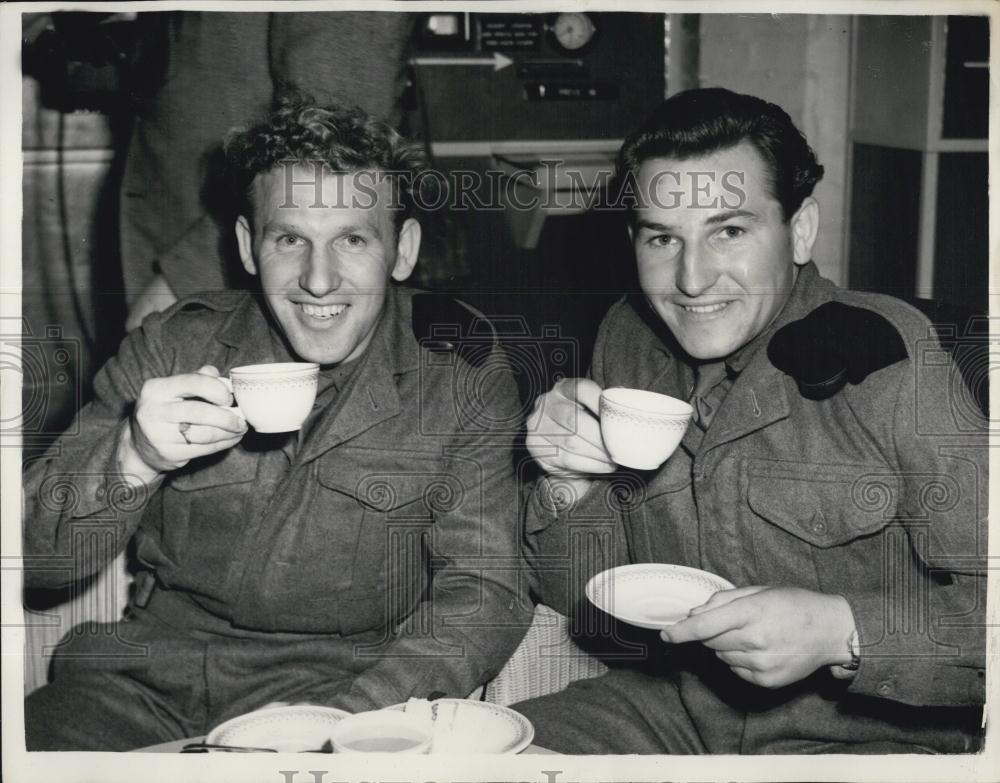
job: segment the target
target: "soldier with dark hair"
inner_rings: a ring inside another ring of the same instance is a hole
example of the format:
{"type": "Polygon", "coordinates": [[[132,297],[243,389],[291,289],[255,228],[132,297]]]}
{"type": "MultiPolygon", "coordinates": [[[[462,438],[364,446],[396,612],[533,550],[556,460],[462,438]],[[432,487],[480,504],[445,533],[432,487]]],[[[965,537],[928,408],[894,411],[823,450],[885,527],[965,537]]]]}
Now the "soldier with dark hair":
{"type": "MultiPolygon", "coordinates": [[[[787,114],[773,103],[721,89],[702,89],[670,97],[623,145],[618,166],[634,197],[628,220],[642,294],[615,303],[600,328],[588,378],[563,380],[536,401],[526,445],[544,472],[528,510],[526,551],[535,568],[535,599],[577,618],[588,616],[582,586],[600,570],[626,563],[669,563],[711,571],[734,584],[657,634],[617,625],[610,636],[589,640],[617,661],[606,675],[518,706],[535,724],[538,744],[566,753],[795,753],[968,752],[979,748],[984,695],[987,493],[986,423],[982,416],[964,417],[957,371],[919,311],[891,297],[847,291],[820,277],[811,257],[820,209],[811,192],[823,169],[787,114]],[[602,441],[597,405],[602,389],[623,385],[690,400],[696,412],[679,448],[655,471],[630,471],[614,464],[602,441]]],[[[600,628],[599,615],[578,628],[600,628]]]]}

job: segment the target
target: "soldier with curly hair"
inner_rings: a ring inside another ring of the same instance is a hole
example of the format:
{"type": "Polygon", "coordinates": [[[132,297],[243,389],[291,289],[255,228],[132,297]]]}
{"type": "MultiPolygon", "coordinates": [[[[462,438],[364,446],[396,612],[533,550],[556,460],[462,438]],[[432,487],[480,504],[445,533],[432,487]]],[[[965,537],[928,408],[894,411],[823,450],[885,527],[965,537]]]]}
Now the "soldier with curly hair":
{"type": "Polygon", "coordinates": [[[411,187],[425,164],[423,153],[388,126],[357,110],[289,98],[264,120],[228,140],[228,160],[242,208],[235,227],[242,264],[259,282],[259,291],[198,293],[146,319],[95,378],[95,399],[83,408],[69,431],[25,476],[25,552],[35,558],[67,558],[74,570],[29,570],[28,585],[52,588],[93,574],[117,553],[75,547],[75,532],[94,524],[113,525],[118,551],[132,539],[139,571],[127,618],[112,627],[74,629],[55,654],[52,681],[25,700],[29,750],[124,750],[203,734],[224,720],[275,702],[314,703],[356,711],[434,695],[465,696],[496,673],[516,646],[529,618],[518,580],[518,506],[511,447],[520,424],[520,406],[512,374],[496,361],[499,349],[475,324],[477,316],[455,301],[431,309],[455,338],[428,342],[435,324],[421,295],[400,286],[412,272],[422,239],[411,187]],[[316,362],[321,370],[315,405],[299,431],[259,434],[232,412],[233,395],[220,379],[236,366],[287,361],[316,362]],[[54,497],[47,490],[59,476],[74,483],[75,492],[54,497]],[[476,334],[476,351],[463,351],[462,334],[476,334]],[[134,502],[118,503],[124,490],[134,502]]]}

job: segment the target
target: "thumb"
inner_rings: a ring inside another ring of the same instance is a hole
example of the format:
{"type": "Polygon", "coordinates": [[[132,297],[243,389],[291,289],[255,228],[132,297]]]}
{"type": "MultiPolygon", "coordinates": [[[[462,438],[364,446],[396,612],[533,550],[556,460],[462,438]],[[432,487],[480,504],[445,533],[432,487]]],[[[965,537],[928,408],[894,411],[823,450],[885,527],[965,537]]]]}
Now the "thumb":
{"type": "Polygon", "coordinates": [[[705,603],[690,610],[689,616],[700,614],[725,605],[733,601],[756,593],[767,588],[761,586],[748,586],[739,588],[720,590],[713,594],[705,603]]]}
{"type": "Polygon", "coordinates": [[[196,373],[206,375],[213,377],[220,377],[220,373],[218,369],[213,365],[204,365],[197,370],[196,373]]]}

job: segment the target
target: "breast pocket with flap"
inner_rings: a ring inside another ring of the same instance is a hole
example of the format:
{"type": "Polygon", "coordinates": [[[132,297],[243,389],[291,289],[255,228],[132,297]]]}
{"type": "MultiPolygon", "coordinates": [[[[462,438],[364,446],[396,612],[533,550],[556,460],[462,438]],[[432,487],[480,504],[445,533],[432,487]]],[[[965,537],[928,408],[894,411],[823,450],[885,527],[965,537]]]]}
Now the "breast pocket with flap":
{"type": "Polygon", "coordinates": [[[794,584],[813,589],[828,587],[830,582],[841,583],[856,568],[863,569],[870,563],[872,554],[870,539],[894,520],[900,481],[882,464],[833,465],[751,459],[746,462],[746,499],[751,513],[750,526],[759,574],[756,579],[764,584],[794,584]]]}

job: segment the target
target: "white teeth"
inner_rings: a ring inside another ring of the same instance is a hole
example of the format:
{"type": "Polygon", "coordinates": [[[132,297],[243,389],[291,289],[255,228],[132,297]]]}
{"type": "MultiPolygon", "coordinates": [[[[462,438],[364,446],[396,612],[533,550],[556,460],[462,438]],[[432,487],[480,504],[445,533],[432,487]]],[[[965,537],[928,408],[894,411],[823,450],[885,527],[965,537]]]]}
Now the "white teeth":
{"type": "Polygon", "coordinates": [[[728,306],[728,302],[718,303],[719,304],[695,306],[683,305],[683,309],[688,312],[702,314],[715,312],[723,309],[728,306]]]}
{"type": "Polygon", "coordinates": [[[301,303],[301,307],[306,315],[316,318],[331,318],[339,315],[347,309],[348,305],[344,304],[330,305],[326,305],[322,306],[305,303],[301,303]]]}

